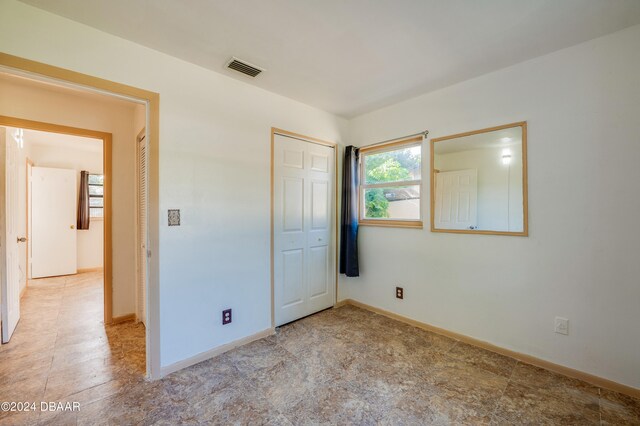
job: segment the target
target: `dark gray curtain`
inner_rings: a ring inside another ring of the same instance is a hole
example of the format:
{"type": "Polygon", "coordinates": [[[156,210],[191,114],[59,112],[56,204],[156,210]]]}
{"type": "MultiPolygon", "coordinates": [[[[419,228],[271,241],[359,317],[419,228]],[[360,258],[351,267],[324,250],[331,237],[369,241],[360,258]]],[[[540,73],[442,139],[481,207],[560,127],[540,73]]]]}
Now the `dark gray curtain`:
{"type": "Polygon", "coordinates": [[[78,211],[77,218],[77,230],[88,230],[90,222],[89,190],[89,173],[86,171],[81,171],[81,175],[79,193],[78,211]]]}
{"type": "Polygon", "coordinates": [[[342,193],[341,227],[340,248],[340,273],[350,277],[355,277],[359,276],[358,250],[357,244],[358,224],[359,158],[359,149],[353,146],[346,147],[343,168],[342,193]]]}

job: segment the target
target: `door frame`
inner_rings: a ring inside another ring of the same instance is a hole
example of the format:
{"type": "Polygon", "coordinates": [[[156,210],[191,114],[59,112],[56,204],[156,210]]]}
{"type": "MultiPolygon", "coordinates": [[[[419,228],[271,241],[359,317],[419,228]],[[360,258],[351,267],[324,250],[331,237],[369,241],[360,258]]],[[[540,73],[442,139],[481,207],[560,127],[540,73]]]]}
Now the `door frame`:
{"type": "Polygon", "coordinates": [[[160,117],[160,94],[154,92],[31,60],[0,52],[0,67],[13,74],[30,76],[37,79],[56,82],[66,86],[95,93],[99,93],[139,102],[146,106],[146,125],[148,142],[148,215],[147,232],[149,244],[148,248],[150,255],[148,259],[147,294],[147,313],[148,323],[146,327],[146,362],[147,376],[153,379],[161,378],[160,314],[159,263],[159,225],[160,221],[159,196],[159,139],[160,117]]]}
{"type": "MultiPolygon", "coordinates": [[[[102,140],[103,171],[104,179],[104,190],[103,247],[103,260],[104,276],[103,280],[104,320],[105,324],[113,323],[112,308],[112,225],[111,221],[112,205],[112,133],[59,125],[55,124],[0,115],[0,125],[5,126],[53,133],[83,137],[102,140]]],[[[29,190],[27,186],[27,206],[29,205],[29,190]]],[[[29,212],[27,207],[27,228],[29,220],[29,212]]],[[[27,263],[28,261],[28,240],[27,242],[27,263]]],[[[31,161],[27,158],[27,164],[31,161]]]]}
{"type": "MultiPolygon", "coordinates": [[[[136,269],[135,292],[136,297],[135,310],[137,321],[142,321],[146,328],[147,320],[147,313],[146,296],[144,302],[144,319],[139,315],[141,310],[139,304],[140,271],[143,267],[146,271],[143,285],[146,291],[148,288],[148,256],[145,252],[143,263],[140,258],[140,254],[141,242],[139,237],[141,228],[140,223],[140,183],[141,179],[139,154],[140,150],[140,145],[144,139],[145,149],[145,169],[147,169],[147,163],[148,155],[146,155],[148,146],[146,136],[146,127],[143,127],[136,136],[136,225],[136,269]]],[[[144,243],[146,250],[148,243],[148,228],[145,231],[145,239],[144,243]]],[[[147,189],[147,201],[148,199],[148,180],[146,181],[147,189]]],[[[148,222],[148,210],[146,213],[147,217],[146,222],[148,222]]]]}
{"type": "Polygon", "coordinates": [[[274,127],[271,127],[271,134],[270,173],[270,262],[271,306],[271,327],[275,328],[275,270],[274,266],[275,244],[274,238],[275,202],[275,134],[279,135],[330,147],[334,149],[334,187],[334,202],[335,210],[334,222],[335,232],[333,246],[335,257],[335,275],[334,306],[336,306],[338,295],[338,265],[339,257],[337,241],[339,236],[338,217],[339,210],[338,201],[338,191],[339,187],[338,176],[338,143],[327,141],[274,127]]]}
{"type": "Polygon", "coordinates": [[[26,252],[26,261],[25,282],[25,286],[23,292],[27,289],[31,273],[30,266],[29,250],[30,242],[30,233],[29,235],[30,227],[30,222],[29,220],[31,216],[30,213],[31,204],[30,199],[31,191],[30,189],[31,177],[29,173],[29,167],[34,168],[34,162],[28,157],[26,157],[25,167],[26,175],[26,192],[25,190],[26,198],[26,211],[25,234],[26,240],[25,244],[26,252]]]}

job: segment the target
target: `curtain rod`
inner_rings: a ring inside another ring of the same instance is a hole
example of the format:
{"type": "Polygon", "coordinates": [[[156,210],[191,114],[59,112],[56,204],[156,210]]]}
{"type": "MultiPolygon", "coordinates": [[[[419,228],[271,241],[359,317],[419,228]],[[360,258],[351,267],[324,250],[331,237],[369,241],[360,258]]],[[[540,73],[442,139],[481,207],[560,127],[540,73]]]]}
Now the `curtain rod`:
{"type": "Polygon", "coordinates": [[[415,136],[422,135],[424,139],[428,136],[429,132],[428,130],[424,130],[424,131],[404,136],[390,139],[383,141],[370,144],[361,146],[357,148],[362,148],[375,146],[384,144],[404,139],[410,138],[415,136]]]}

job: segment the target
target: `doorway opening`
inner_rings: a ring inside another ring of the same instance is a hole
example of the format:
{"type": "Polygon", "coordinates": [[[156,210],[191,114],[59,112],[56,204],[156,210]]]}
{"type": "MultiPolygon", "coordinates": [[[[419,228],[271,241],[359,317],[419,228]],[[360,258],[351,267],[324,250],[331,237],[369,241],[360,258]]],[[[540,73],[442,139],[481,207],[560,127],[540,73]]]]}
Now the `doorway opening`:
{"type": "MultiPolygon", "coordinates": [[[[129,143],[122,145],[117,142],[123,133],[122,128],[113,132],[114,150],[114,165],[120,165],[118,147],[124,146],[131,159],[127,171],[114,169],[113,181],[114,189],[123,184],[131,189],[131,198],[125,197],[123,204],[126,208],[123,213],[118,210],[113,212],[113,247],[105,247],[105,252],[113,253],[113,264],[109,266],[105,255],[104,274],[106,280],[113,279],[113,302],[110,308],[105,309],[105,317],[109,312],[113,315],[112,322],[118,319],[131,320],[136,319],[136,279],[138,268],[137,264],[124,274],[117,266],[125,258],[136,264],[136,229],[122,229],[120,225],[122,216],[128,219],[134,228],[137,223],[135,182],[136,174],[135,136],[141,129],[145,128],[147,202],[146,208],[147,239],[145,269],[146,274],[144,340],[146,352],[142,354],[142,366],[146,365],[146,375],[153,379],[162,377],[160,353],[159,304],[159,259],[157,255],[159,242],[158,185],[159,94],[134,87],[6,54],[0,52],[0,82],[5,77],[26,81],[30,84],[39,84],[51,92],[73,94],[86,101],[100,96],[104,101],[124,101],[137,105],[133,126],[124,132],[129,143]],[[124,235],[130,237],[131,244],[121,251],[117,240],[124,235]],[[123,287],[122,282],[129,283],[123,287]]],[[[50,104],[45,112],[44,104],[37,101],[38,96],[21,96],[12,90],[2,87],[3,98],[12,101],[0,104],[0,115],[4,118],[12,117],[27,121],[35,119],[72,129],[99,129],[106,132],[114,120],[100,123],[99,119],[104,117],[101,111],[93,114],[83,108],[71,113],[63,100],[50,104]],[[88,123],[78,121],[80,117],[89,118],[88,123]],[[23,101],[32,101],[28,107],[23,101]]],[[[5,242],[11,239],[6,226],[1,226],[0,238],[5,242]]],[[[0,285],[5,292],[7,274],[1,274],[0,285]]],[[[105,151],[105,162],[110,161],[110,151],[105,151]]],[[[116,206],[123,200],[116,194],[116,206]]],[[[0,256],[5,263],[7,256],[0,256]]],[[[109,208],[105,197],[105,209],[109,208]]],[[[2,124],[13,126],[12,122],[2,124]]],[[[28,127],[18,124],[14,127],[28,127]]],[[[131,321],[126,324],[139,324],[131,321]]],[[[44,130],[36,127],[32,130],[44,130]]]]}
{"type": "MultiPolygon", "coordinates": [[[[102,138],[79,136],[67,129],[61,129],[47,123],[39,123],[38,127],[62,131],[66,133],[37,130],[32,130],[33,123],[21,121],[21,128],[8,126],[4,128],[10,143],[16,142],[18,150],[18,200],[18,227],[20,231],[19,243],[24,243],[25,249],[19,256],[19,280],[21,297],[29,287],[57,285],[65,281],[65,277],[80,274],[93,273],[100,276],[100,287],[104,289],[100,304],[104,309],[101,317],[106,325],[113,322],[111,311],[106,307],[112,304],[111,281],[103,279],[105,266],[111,264],[110,253],[104,251],[105,244],[111,245],[110,221],[111,191],[109,187],[111,169],[105,170],[104,150],[110,151],[111,135],[104,133],[102,138]],[[80,209],[80,202],[84,197],[85,207],[80,209]]],[[[10,336],[4,333],[5,343],[10,336]]]]}
{"type": "MultiPolygon", "coordinates": [[[[4,274],[2,282],[2,341],[8,350],[3,352],[3,364],[21,361],[26,357],[50,366],[45,377],[53,379],[57,374],[67,374],[83,365],[85,371],[102,368],[121,369],[134,376],[148,375],[146,318],[140,317],[140,312],[146,313],[146,298],[137,299],[135,295],[142,283],[136,282],[137,276],[147,277],[147,263],[137,264],[135,259],[124,265],[117,252],[133,253],[137,242],[135,236],[148,234],[135,229],[138,225],[131,210],[148,212],[148,207],[137,208],[136,191],[130,190],[130,199],[121,189],[129,181],[113,182],[113,133],[7,116],[0,116],[1,147],[3,152],[2,173],[7,189],[1,196],[6,220],[3,224],[6,267],[17,272],[4,274]],[[50,357],[21,352],[24,342],[41,347],[50,357]],[[134,236],[130,241],[113,236],[113,231],[134,236]],[[40,333],[45,332],[58,338],[43,341],[40,333]],[[118,215],[132,218],[130,224],[118,219],[118,215]],[[121,283],[131,283],[128,289],[121,283]]],[[[1,75],[0,80],[3,90],[10,87],[13,95],[31,93],[44,105],[43,99],[78,116],[83,102],[98,102],[89,95],[68,92],[62,88],[24,79],[16,84],[13,76],[1,75]]],[[[132,178],[138,177],[136,151],[140,142],[135,136],[146,123],[146,107],[141,105],[143,119],[136,122],[135,104],[128,107],[127,132],[120,132],[124,126],[115,127],[116,143],[129,144],[129,159],[116,152],[115,168],[121,170],[125,164],[130,167],[132,178]]],[[[110,122],[121,113],[123,100],[101,106],[113,113],[104,120],[110,122]]],[[[94,386],[92,380],[78,382],[78,386],[94,386]]],[[[33,105],[25,101],[21,106],[27,113],[33,105]]],[[[42,116],[41,111],[32,110],[32,116],[42,116]]],[[[64,390],[81,392],[84,388],[64,390]]],[[[14,96],[20,105],[22,96],[14,96]]],[[[102,378],[111,377],[106,371],[102,378]]]]}
{"type": "MultiPolygon", "coordinates": [[[[65,338],[42,342],[42,349],[51,349],[52,356],[50,373],[54,375],[76,367],[67,363],[69,354],[82,366],[115,358],[114,366],[122,366],[133,375],[146,375],[146,357],[144,321],[134,313],[113,318],[112,253],[112,134],[0,116],[0,147],[4,155],[2,174],[7,184],[3,198],[7,228],[18,235],[15,246],[10,239],[5,244],[6,252],[18,250],[17,255],[7,253],[7,268],[17,269],[17,273],[8,274],[3,293],[2,342],[12,349],[12,337],[20,341],[41,339],[34,331],[47,330],[65,338]],[[115,326],[131,320],[138,320],[140,324],[115,326]]],[[[18,345],[15,356],[22,356],[18,345]]],[[[146,270],[146,265],[139,265],[139,269],[146,270]]],[[[13,362],[8,358],[2,361],[13,362]]]]}

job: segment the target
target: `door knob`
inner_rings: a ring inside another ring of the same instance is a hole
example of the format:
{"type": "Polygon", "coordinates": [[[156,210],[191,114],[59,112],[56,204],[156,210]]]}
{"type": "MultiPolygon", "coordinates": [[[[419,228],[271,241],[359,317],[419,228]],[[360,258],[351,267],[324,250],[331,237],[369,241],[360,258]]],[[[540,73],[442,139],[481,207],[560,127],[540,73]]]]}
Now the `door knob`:
{"type": "Polygon", "coordinates": [[[27,240],[27,238],[25,237],[18,237],[17,240],[18,243],[22,242],[26,242],[27,240]]]}
{"type": "Polygon", "coordinates": [[[76,226],[72,225],[71,224],[70,229],[75,229],[75,227],[76,226]]]}

